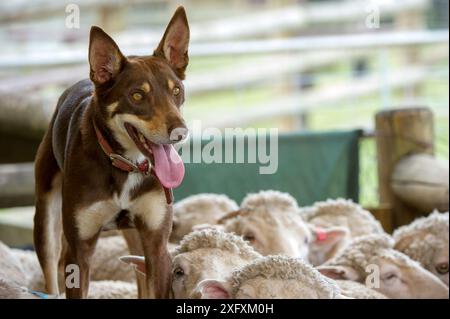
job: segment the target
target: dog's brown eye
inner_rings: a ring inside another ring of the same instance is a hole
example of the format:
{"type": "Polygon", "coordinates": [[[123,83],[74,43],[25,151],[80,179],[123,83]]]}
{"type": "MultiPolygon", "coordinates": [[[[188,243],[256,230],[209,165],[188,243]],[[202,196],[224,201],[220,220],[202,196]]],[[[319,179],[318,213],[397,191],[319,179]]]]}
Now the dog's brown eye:
{"type": "Polygon", "coordinates": [[[176,96],[178,96],[179,95],[181,91],[179,87],[174,87],[173,91],[173,95],[176,96]]]}
{"type": "Polygon", "coordinates": [[[143,95],[141,93],[137,92],[133,93],[132,96],[133,100],[137,101],[141,101],[143,99],[143,95]]]}

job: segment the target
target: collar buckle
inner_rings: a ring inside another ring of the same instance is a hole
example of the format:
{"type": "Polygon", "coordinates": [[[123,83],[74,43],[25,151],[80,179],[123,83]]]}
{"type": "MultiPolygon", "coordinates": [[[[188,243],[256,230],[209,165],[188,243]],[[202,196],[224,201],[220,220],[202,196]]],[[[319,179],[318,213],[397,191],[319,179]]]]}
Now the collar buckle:
{"type": "Polygon", "coordinates": [[[112,153],[108,155],[110,159],[113,163],[118,162],[116,161],[123,163],[129,167],[131,172],[139,172],[145,174],[143,175],[148,175],[151,171],[151,164],[147,159],[145,160],[146,164],[147,165],[142,165],[136,164],[130,160],[123,156],[115,153],[112,153]]]}
{"type": "Polygon", "coordinates": [[[118,154],[112,153],[108,155],[112,162],[113,161],[117,160],[121,162],[125,163],[130,166],[133,170],[134,171],[139,171],[138,166],[131,161],[124,157],[118,154]]]}

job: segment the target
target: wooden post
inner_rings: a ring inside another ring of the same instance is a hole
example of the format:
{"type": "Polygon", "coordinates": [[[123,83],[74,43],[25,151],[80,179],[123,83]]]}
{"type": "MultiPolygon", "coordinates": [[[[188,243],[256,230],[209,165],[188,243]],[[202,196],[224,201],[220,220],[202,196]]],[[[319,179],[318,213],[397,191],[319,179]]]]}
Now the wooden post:
{"type": "Polygon", "coordinates": [[[389,205],[392,210],[392,225],[394,228],[408,223],[421,214],[430,212],[420,212],[413,208],[409,207],[394,195],[391,186],[391,178],[393,170],[397,162],[406,155],[424,153],[433,155],[434,149],[433,115],[429,108],[409,108],[395,110],[381,111],[376,116],[376,137],[378,164],[379,192],[380,200],[380,205],[389,205]]]}
{"type": "Polygon", "coordinates": [[[381,224],[383,228],[386,232],[391,234],[393,231],[391,213],[391,207],[388,205],[380,205],[377,207],[367,207],[366,209],[370,211],[374,216],[381,224]]]}

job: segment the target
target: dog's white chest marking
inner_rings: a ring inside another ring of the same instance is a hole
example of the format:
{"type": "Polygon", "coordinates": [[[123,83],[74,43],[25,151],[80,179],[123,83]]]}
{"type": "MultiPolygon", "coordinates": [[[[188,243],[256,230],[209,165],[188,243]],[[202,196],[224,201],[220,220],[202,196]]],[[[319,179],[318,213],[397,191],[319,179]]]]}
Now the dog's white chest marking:
{"type": "Polygon", "coordinates": [[[143,179],[143,175],[139,173],[130,173],[121,190],[120,193],[114,193],[111,199],[99,201],[81,209],[76,215],[77,225],[81,239],[87,239],[91,238],[104,226],[111,223],[114,224],[115,219],[121,210],[131,209],[132,201],[130,200],[132,191],[142,183],[143,179]]]}
{"type": "Polygon", "coordinates": [[[142,182],[144,177],[141,173],[129,173],[126,181],[123,186],[121,191],[120,194],[116,193],[114,193],[113,198],[114,201],[120,210],[129,209],[132,203],[131,203],[130,199],[132,191],[141,185],[142,182]]]}
{"type": "MultiPolygon", "coordinates": [[[[133,172],[128,174],[127,179],[124,184],[120,192],[121,193],[113,193],[113,199],[114,201],[120,209],[120,210],[129,209],[131,205],[130,196],[133,190],[139,187],[143,181],[144,177],[141,173],[137,172],[133,172]]],[[[146,159],[140,152],[133,152],[125,154],[125,156],[135,163],[139,163],[146,159]]]]}
{"type": "Polygon", "coordinates": [[[132,219],[136,216],[140,217],[150,229],[157,229],[161,224],[164,219],[167,209],[164,192],[161,188],[141,195],[131,201],[131,193],[142,184],[144,177],[141,173],[130,173],[120,192],[121,193],[114,193],[111,199],[96,202],[80,210],[76,215],[77,225],[81,239],[88,239],[95,235],[100,229],[106,225],[113,223],[119,212],[123,210],[128,210],[132,219]]]}

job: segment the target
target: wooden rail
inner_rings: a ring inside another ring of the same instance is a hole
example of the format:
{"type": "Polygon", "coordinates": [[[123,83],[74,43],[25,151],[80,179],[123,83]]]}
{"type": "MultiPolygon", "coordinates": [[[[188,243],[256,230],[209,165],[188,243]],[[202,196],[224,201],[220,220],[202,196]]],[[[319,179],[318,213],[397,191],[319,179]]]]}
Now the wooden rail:
{"type": "MultiPolygon", "coordinates": [[[[349,35],[306,37],[299,37],[284,39],[221,42],[207,43],[195,43],[191,46],[190,53],[191,57],[221,56],[234,55],[267,54],[294,52],[314,52],[328,50],[345,50],[391,48],[435,44],[444,44],[449,42],[449,31],[435,30],[437,31],[412,31],[368,33],[349,35]]],[[[10,68],[33,67],[44,67],[87,63],[87,48],[74,48],[48,51],[44,50],[32,52],[18,56],[17,54],[0,54],[0,68],[6,69],[10,68]]],[[[126,47],[122,50],[127,54],[147,55],[152,46],[126,47]]]]}
{"type": "MultiPolygon", "coordinates": [[[[301,29],[315,25],[334,24],[359,21],[363,25],[367,16],[368,2],[358,0],[347,0],[345,1],[332,1],[324,3],[308,3],[303,5],[289,6],[277,9],[259,10],[221,19],[193,24],[191,28],[194,41],[203,41],[232,39],[258,36],[301,29]]],[[[64,17],[66,1],[57,1],[39,0],[37,1],[4,1],[0,3],[0,24],[13,22],[47,18],[58,15],[64,17]]],[[[430,0],[413,0],[389,1],[371,0],[372,5],[378,5],[383,18],[393,17],[405,12],[424,11],[430,4],[430,0]]],[[[75,2],[82,12],[98,10],[105,8],[112,8],[118,10],[125,6],[130,7],[137,5],[148,4],[164,1],[161,0],[79,0],[75,2]]],[[[159,40],[159,35],[146,33],[139,37],[140,41],[144,40],[148,42],[159,40]]],[[[187,4],[188,12],[191,6],[187,4]]]]}
{"type": "MultiPolygon", "coordinates": [[[[213,116],[203,118],[203,123],[207,126],[220,128],[245,126],[252,123],[272,118],[278,118],[286,116],[297,116],[314,108],[321,107],[327,104],[337,101],[365,96],[380,90],[383,85],[378,75],[367,76],[367,77],[339,83],[334,83],[331,87],[320,88],[307,92],[293,94],[287,97],[267,102],[267,103],[246,109],[244,114],[241,109],[234,111],[229,110],[219,119],[213,116]]],[[[411,66],[404,69],[398,70],[389,78],[389,87],[394,90],[408,87],[423,82],[429,73],[425,67],[415,67],[411,66]]]]}
{"type": "MultiPolygon", "coordinates": [[[[328,88],[322,88],[308,92],[295,93],[290,95],[247,110],[244,116],[240,109],[238,117],[231,109],[225,113],[229,114],[219,119],[200,116],[208,125],[223,127],[242,125],[269,118],[303,113],[309,109],[345,98],[362,96],[378,91],[385,85],[379,75],[375,75],[350,82],[338,83],[328,88]]],[[[296,56],[287,57],[286,63],[281,62],[277,64],[271,63],[260,63],[268,60],[259,58],[243,67],[244,72],[238,68],[240,76],[235,76],[236,69],[219,71],[216,75],[206,76],[201,74],[190,77],[187,83],[189,94],[205,92],[212,90],[227,89],[250,85],[268,80],[272,81],[292,73],[314,69],[343,59],[346,52],[325,52],[318,54],[305,54],[303,59],[296,56]]],[[[39,85],[40,79],[38,75],[33,75],[22,78],[0,80],[1,111],[0,116],[0,130],[30,136],[41,136],[44,131],[51,116],[56,102],[35,94],[25,95],[18,95],[14,92],[10,93],[16,87],[21,87],[21,92],[39,85]]],[[[392,70],[388,78],[390,89],[405,88],[412,85],[420,84],[428,74],[427,67],[418,67],[413,65],[403,70],[392,70]]],[[[52,81],[61,80],[68,84],[84,77],[85,69],[72,67],[68,69],[73,73],[63,71],[65,69],[48,71],[53,75],[52,81]]],[[[427,65],[448,59],[448,49],[444,48],[436,51],[417,63],[420,65],[427,65]]],[[[356,57],[363,53],[353,52],[347,58],[356,57]]]]}
{"type": "MultiPolygon", "coordinates": [[[[0,4],[0,23],[9,23],[21,21],[31,21],[29,20],[48,18],[57,15],[64,15],[66,6],[70,2],[62,1],[36,0],[32,1],[2,1],[0,4]]],[[[78,0],[73,2],[82,10],[88,11],[98,9],[105,7],[114,7],[119,8],[126,5],[129,6],[140,4],[148,4],[157,2],[161,2],[161,0],[78,0]]]]}
{"type": "MultiPolygon", "coordinates": [[[[190,94],[204,93],[209,91],[222,90],[239,87],[240,88],[268,81],[272,81],[290,74],[295,74],[304,71],[328,66],[338,62],[349,61],[355,58],[367,56],[371,52],[363,50],[353,52],[331,51],[319,53],[291,54],[282,54],[275,56],[263,57],[265,56],[256,57],[250,61],[235,64],[230,68],[218,70],[211,74],[211,72],[195,73],[189,76],[186,81],[186,91],[190,94]],[[236,77],[236,72],[239,72],[239,77],[236,77]],[[275,59],[277,63],[273,63],[275,59]]],[[[10,92],[20,87],[22,92],[36,90],[51,85],[56,85],[67,86],[87,77],[88,73],[88,65],[77,66],[53,68],[47,71],[36,71],[30,74],[20,75],[11,75],[0,79],[0,92],[10,92]]]]}

